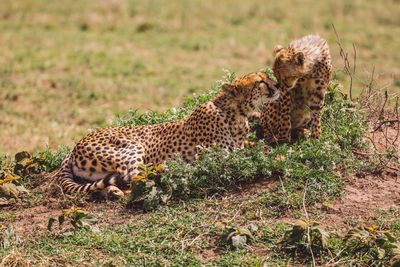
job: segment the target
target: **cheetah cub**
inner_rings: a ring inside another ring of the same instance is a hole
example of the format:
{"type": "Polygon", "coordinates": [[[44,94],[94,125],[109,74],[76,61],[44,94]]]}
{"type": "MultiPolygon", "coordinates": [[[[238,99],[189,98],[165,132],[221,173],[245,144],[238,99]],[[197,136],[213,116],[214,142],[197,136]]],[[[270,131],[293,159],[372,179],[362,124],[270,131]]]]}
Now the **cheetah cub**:
{"type": "Polygon", "coordinates": [[[259,122],[263,129],[264,138],[271,141],[284,140],[290,141],[292,132],[300,132],[305,130],[300,128],[311,122],[312,128],[311,138],[319,139],[321,132],[321,118],[325,95],[327,86],[330,80],[332,71],[331,58],[328,45],[324,39],[317,35],[309,35],[291,42],[287,48],[280,45],[276,46],[274,50],[275,54],[275,60],[273,64],[273,70],[279,84],[284,88],[291,88],[285,85],[293,83],[296,76],[292,74],[302,68],[303,74],[297,81],[292,89],[286,90],[282,90],[280,98],[276,101],[265,104],[261,113],[259,122]]]}
{"type": "Polygon", "coordinates": [[[66,192],[87,192],[100,191],[103,195],[111,197],[120,197],[125,193],[120,189],[127,189],[130,185],[131,179],[138,174],[138,165],[152,163],[156,166],[178,153],[189,161],[194,159],[197,145],[210,146],[214,144],[230,150],[244,147],[244,138],[249,130],[247,116],[266,101],[275,101],[279,96],[279,92],[274,81],[270,79],[265,73],[258,72],[249,74],[236,80],[232,83],[226,83],[222,85],[222,91],[212,99],[198,107],[190,115],[180,120],[160,124],[139,126],[106,128],[93,131],[77,143],[73,150],[63,159],[60,169],[53,175],[66,192]]]}

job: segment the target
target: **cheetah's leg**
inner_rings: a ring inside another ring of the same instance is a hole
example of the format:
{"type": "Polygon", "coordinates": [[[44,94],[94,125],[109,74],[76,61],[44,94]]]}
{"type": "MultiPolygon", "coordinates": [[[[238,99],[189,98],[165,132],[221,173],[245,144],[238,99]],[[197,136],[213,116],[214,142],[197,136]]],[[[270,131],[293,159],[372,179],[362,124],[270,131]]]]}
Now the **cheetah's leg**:
{"type": "Polygon", "coordinates": [[[138,166],[144,162],[144,150],[143,146],[136,142],[129,139],[118,137],[115,143],[117,143],[119,147],[115,147],[115,153],[107,158],[108,161],[114,162],[116,169],[115,171],[116,175],[113,175],[115,181],[108,181],[109,185],[104,188],[100,193],[104,196],[110,198],[118,198],[130,192],[129,190],[124,190],[120,189],[130,187],[131,180],[139,173],[138,166]]]}
{"type": "Polygon", "coordinates": [[[278,140],[285,140],[290,142],[291,140],[291,105],[292,107],[291,99],[291,95],[290,90],[287,89],[282,91],[281,95],[280,104],[280,110],[279,129],[278,140]]]}
{"type": "Polygon", "coordinates": [[[321,122],[322,110],[324,103],[325,94],[327,85],[327,83],[322,82],[319,84],[315,84],[315,88],[316,88],[315,92],[312,94],[310,106],[311,113],[311,118],[312,130],[311,137],[314,139],[319,139],[321,132],[321,122]]]}
{"type": "MultiPolygon", "coordinates": [[[[266,140],[273,141],[277,141],[277,137],[275,136],[277,132],[277,129],[279,125],[279,120],[278,115],[280,112],[280,105],[279,100],[274,102],[265,104],[262,111],[260,118],[259,124],[261,125],[263,134],[263,138],[266,140]]],[[[257,136],[259,135],[258,133],[257,136]]]]}

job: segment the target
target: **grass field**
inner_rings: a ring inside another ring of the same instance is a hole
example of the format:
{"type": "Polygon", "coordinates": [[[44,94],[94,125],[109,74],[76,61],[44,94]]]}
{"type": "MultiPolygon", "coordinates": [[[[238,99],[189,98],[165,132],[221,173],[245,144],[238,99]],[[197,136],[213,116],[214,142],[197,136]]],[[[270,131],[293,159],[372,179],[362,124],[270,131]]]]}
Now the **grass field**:
{"type": "Polygon", "coordinates": [[[168,121],[186,115],[218,91],[217,83],[228,69],[238,76],[271,66],[273,47],[311,33],[318,33],[328,40],[334,64],[334,77],[347,91],[351,80],[342,72],[343,62],[332,25],[337,29],[343,46],[353,64],[353,43],[357,51],[353,93],[357,96],[371,80],[375,92],[386,88],[392,93],[400,92],[400,0],[317,1],[163,0],[132,1],[114,0],[25,0],[0,0],[0,266],[263,266],[387,266],[400,263],[400,219],[399,149],[400,131],[397,113],[383,112],[381,92],[355,104],[340,92],[341,86],[334,81],[326,97],[322,122],[321,140],[302,139],[272,147],[262,143],[253,148],[229,152],[213,148],[203,149],[197,160],[189,164],[178,157],[165,163],[166,172],[144,179],[133,185],[135,194],[112,202],[84,194],[66,195],[51,181],[49,173],[58,167],[68,148],[56,149],[60,145],[72,146],[91,129],[113,125],[129,125],[168,121]],[[20,160],[11,159],[15,152],[23,150],[34,152],[32,158],[27,154],[19,154],[20,160]]]}
{"type": "MultiPolygon", "coordinates": [[[[279,43],[286,44],[291,40],[312,33],[318,33],[329,41],[336,72],[334,76],[346,85],[348,81],[340,71],[343,65],[331,24],[335,25],[345,49],[351,53],[353,42],[357,49],[357,74],[366,80],[374,65],[379,86],[388,86],[393,91],[400,91],[400,16],[400,5],[398,0],[366,1],[296,1],[282,0],[277,2],[232,0],[226,1],[195,0],[141,1],[103,0],[67,1],[34,0],[30,1],[1,0],[0,10],[0,154],[12,155],[19,150],[42,151],[47,145],[53,148],[63,145],[73,145],[91,128],[104,127],[114,120],[116,114],[125,114],[130,109],[163,111],[169,106],[178,106],[186,96],[209,89],[223,74],[224,67],[240,75],[271,66],[273,46],[279,43]]],[[[361,83],[356,81],[355,91],[361,91],[361,83]]]]}

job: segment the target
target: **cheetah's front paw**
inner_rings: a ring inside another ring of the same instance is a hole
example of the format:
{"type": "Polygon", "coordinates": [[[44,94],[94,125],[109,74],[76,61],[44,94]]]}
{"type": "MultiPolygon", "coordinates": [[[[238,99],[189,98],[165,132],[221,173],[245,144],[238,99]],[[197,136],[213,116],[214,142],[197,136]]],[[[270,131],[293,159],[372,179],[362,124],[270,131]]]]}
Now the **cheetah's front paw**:
{"type": "Polygon", "coordinates": [[[124,192],[117,187],[112,185],[111,185],[107,187],[102,191],[102,195],[107,199],[118,199],[124,196],[124,192]]]}

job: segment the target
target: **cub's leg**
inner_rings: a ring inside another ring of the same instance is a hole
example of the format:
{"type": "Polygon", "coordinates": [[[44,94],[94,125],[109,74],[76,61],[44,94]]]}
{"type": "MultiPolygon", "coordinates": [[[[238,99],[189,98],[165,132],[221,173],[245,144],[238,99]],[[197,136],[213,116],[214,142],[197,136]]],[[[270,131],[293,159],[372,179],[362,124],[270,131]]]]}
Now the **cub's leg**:
{"type": "Polygon", "coordinates": [[[322,110],[324,103],[325,94],[327,86],[327,82],[319,80],[313,80],[312,85],[315,89],[313,94],[311,96],[310,108],[311,112],[311,118],[312,130],[311,137],[314,139],[319,139],[321,132],[321,122],[322,110]]]}

